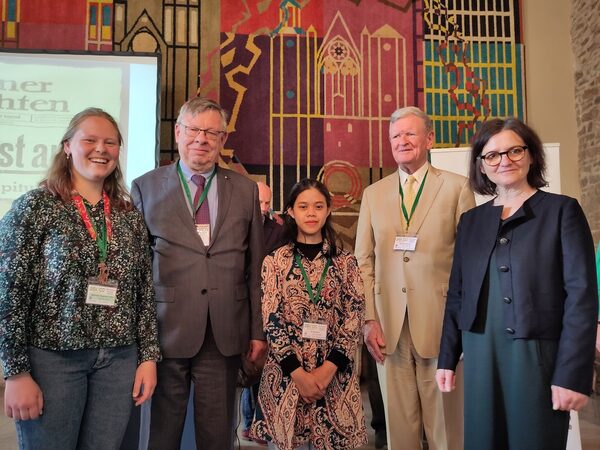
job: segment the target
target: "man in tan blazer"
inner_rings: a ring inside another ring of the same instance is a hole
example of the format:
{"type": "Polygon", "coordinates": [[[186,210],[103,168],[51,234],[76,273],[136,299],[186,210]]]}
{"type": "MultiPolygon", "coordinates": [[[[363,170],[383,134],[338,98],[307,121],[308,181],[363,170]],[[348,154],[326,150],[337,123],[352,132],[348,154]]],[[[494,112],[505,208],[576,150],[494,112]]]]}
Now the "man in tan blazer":
{"type": "Polygon", "coordinates": [[[364,336],[368,350],[378,363],[378,372],[385,406],[389,450],[420,450],[423,428],[431,450],[458,449],[462,447],[462,399],[449,399],[436,389],[435,376],[445,303],[457,224],[462,213],[476,205],[466,177],[437,169],[428,163],[428,154],[435,141],[431,119],[417,107],[406,107],[392,113],[389,132],[393,156],[398,165],[398,171],[366,188],[363,194],[358,224],[355,250],[364,282],[367,306],[364,336]],[[442,404],[447,400],[454,400],[452,406],[442,404]],[[451,416],[451,422],[447,423],[444,416],[451,416]]]}

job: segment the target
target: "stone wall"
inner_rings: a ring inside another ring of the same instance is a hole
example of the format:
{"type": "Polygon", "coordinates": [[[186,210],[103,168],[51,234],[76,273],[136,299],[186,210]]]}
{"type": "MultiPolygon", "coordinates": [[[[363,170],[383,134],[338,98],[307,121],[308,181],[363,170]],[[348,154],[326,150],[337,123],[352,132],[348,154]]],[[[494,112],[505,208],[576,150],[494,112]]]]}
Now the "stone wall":
{"type": "Polygon", "coordinates": [[[591,227],[595,242],[600,242],[600,13],[600,0],[572,0],[572,18],[571,31],[573,51],[575,59],[575,98],[579,145],[579,166],[581,189],[581,202],[591,227]]]}

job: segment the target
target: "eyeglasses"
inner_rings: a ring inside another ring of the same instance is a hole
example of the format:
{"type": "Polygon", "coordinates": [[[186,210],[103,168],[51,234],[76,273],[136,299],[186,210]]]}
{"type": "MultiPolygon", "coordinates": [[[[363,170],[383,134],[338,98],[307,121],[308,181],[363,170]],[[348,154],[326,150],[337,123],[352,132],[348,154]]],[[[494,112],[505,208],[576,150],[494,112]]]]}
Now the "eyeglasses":
{"type": "Polygon", "coordinates": [[[192,138],[196,138],[200,132],[204,132],[205,135],[208,140],[213,141],[217,140],[220,136],[226,133],[226,131],[209,129],[204,129],[185,125],[184,123],[178,122],[179,125],[183,127],[186,136],[192,138]]]}
{"type": "Polygon", "coordinates": [[[515,146],[503,152],[497,152],[493,151],[486,154],[478,156],[477,158],[482,160],[489,166],[497,166],[501,163],[502,157],[504,154],[510,161],[515,162],[520,161],[525,156],[525,152],[528,147],[526,146],[515,146]]]}

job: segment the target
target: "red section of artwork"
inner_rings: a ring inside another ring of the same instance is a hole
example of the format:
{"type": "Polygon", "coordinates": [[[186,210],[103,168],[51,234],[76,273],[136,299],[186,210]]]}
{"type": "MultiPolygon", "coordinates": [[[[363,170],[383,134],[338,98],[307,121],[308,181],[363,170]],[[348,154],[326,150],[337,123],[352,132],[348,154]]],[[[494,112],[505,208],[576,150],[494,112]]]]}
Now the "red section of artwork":
{"type": "Polygon", "coordinates": [[[385,3],[373,0],[363,0],[357,5],[353,2],[346,0],[307,1],[301,10],[301,18],[299,22],[294,21],[294,10],[299,11],[295,8],[288,8],[301,3],[293,0],[273,0],[269,3],[257,0],[250,0],[246,2],[221,2],[221,30],[240,34],[267,34],[276,31],[286,17],[288,26],[296,26],[305,29],[312,25],[316,30],[319,37],[323,37],[337,12],[341,13],[354,34],[353,38],[358,41],[361,31],[365,26],[371,31],[389,23],[396,28],[404,29],[408,32],[407,37],[412,35],[412,9],[408,0],[385,3]],[[258,7],[267,4],[263,9],[258,7]]]}
{"type": "Polygon", "coordinates": [[[64,24],[39,24],[25,23],[21,22],[20,26],[19,43],[20,48],[56,50],[85,50],[85,45],[86,29],[85,24],[72,24],[68,25],[64,24]]]}
{"type": "MultiPolygon", "coordinates": [[[[281,16],[285,17],[286,11],[289,15],[289,6],[297,5],[298,2],[291,0],[272,0],[268,3],[261,0],[250,0],[246,2],[221,2],[221,29],[239,34],[269,34],[275,30],[281,23],[281,16]],[[247,2],[247,6],[243,4],[247,2]]],[[[310,2],[302,8],[302,17],[301,26],[313,24],[319,33],[323,31],[320,26],[322,22],[323,12],[323,2],[310,2]]],[[[293,18],[290,14],[288,20],[291,26],[293,18]]]]}
{"type": "Polygon", "coordinates": [[[20,23],[43,24],[78,24],[85,25],[86,19],[86,12],[87,2],[80,0],[62,0],[58,1],[38,0],[27,0],[21,2],[20,15],[20,23]]]}
{"type": "Polygon", "coordinates": [[[324,146],[324,161],[342,160],[359,167],[389,167],[395,165],[391,152],[388,137],[389,120],[382,121],[331,119],[325,119],[324,146]]]}

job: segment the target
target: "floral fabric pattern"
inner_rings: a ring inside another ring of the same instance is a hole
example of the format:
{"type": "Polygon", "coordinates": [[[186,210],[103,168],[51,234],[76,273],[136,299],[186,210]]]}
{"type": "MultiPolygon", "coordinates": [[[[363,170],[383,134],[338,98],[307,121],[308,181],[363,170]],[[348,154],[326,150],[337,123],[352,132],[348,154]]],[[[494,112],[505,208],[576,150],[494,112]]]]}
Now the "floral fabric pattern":
{"type": "MultiPolygon", "coordinates": [[[[299,267],[294,261],[294,252],[299,252],[293,244],[287,244],[265,258],[262,269],[262,307],[264,328],[269,345],[269,351],[261,379],[256,417],[250,433],[255,437],[272,441],[280,450],[291,450],[309,441],[318,449],[347,449],[356,447],[367,443],[358,375],[355,364],[364,318],[364,293],[356,259],[345,250],[333,258],[323,285],[320,301],[316,304],[311,302],[299,267]],[[283,361],[295,358],[304,369],[309,372],[322,365],[333,353],[349,363],[340,367],[322,399],[313,403],[305,403],[292,379],[282,368],[283,361]],[[326,340],[302,339],[303,322],[307,321],[327,323],[327,336],[326,340]]],[[[322,251],[313,261],[301,255],[301,260],[312,285],[316,287],[327,261],[327,241],[322,251]]]]}
{"type": "MultiPolygon", "coordinates": [[[[113,237],[109,243],[107,261],[110,279],[118,283],[115,307],[86,304],[88,278],[98,276],[98,247],[88,233],[73,203],[64,203],[43,189],[34,189],[16,200],[11,209],[0,222],[0,361],[6,377],[30,370],[28,346],[51,350],[68,350],[115,347],[136,344],[138,348],[138,362],[160,359],[150,251],[145,223],[139,211],[111,211],[113,237]]],[[[103,201],[93,206],[88,205],[91,219],[96,223],[104,223],[103,201]]]]}

